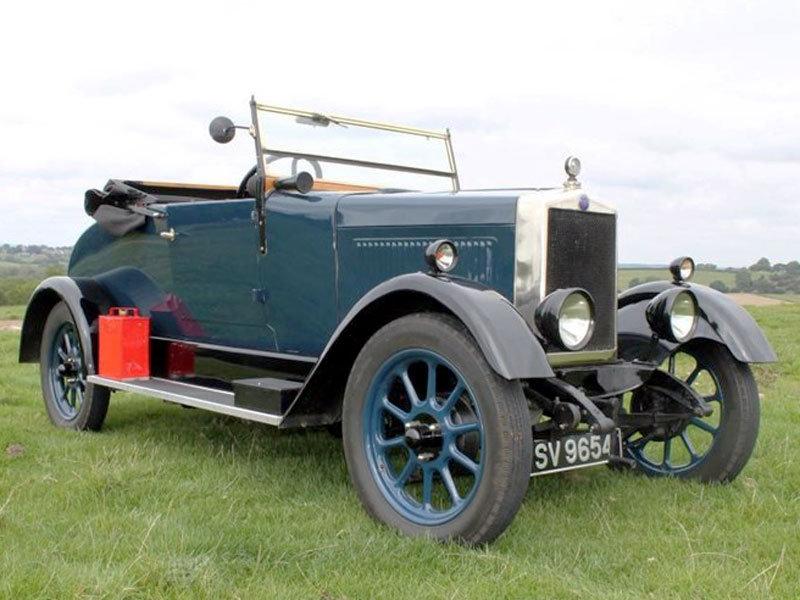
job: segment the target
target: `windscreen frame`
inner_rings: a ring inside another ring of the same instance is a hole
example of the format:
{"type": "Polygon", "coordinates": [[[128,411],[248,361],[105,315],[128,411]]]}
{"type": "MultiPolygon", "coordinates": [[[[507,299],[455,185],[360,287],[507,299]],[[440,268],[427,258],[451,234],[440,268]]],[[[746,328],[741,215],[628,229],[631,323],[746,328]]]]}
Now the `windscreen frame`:
{"type": "Polygon", "coordinates": [[[250,102],[252,122],[251,133],[254,139],[257,158],[257,169],[260,176],[267,177],[264,156],[288,157],[389,171],[393,171],[449,179],[454,192],[460,191],[460,183],[449,128],[442,131],[436,131],[366,120],[269,105],[258,103],[253,96],[250,102]],[[446,155],[448,170],[432,169],[402,164],[364,160],[349,157],[315,154],[291,149],[266,146],[259,122],[259,112],[264,112],[306,119],[311,122],[342,125],[359,128],[419,136],[442,141],[446,155]]]}

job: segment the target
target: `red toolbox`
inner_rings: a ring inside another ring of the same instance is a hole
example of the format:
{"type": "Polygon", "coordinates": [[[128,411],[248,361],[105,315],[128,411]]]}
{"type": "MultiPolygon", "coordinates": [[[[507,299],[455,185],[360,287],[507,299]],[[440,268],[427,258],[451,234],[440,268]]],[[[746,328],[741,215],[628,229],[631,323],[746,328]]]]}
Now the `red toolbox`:
{"type": "Polygon", "coordinates": [[[99,375],[115,379],[148,378],[150,371],[149,352],[150,318],[140,316],[138,308],[112,307],[107,314],[99,317],[99,375]]]}

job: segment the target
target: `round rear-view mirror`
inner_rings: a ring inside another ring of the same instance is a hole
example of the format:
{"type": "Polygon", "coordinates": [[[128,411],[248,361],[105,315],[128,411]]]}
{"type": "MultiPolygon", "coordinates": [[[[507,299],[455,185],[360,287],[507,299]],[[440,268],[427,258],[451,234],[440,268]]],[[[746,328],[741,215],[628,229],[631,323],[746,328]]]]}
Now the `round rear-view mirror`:
{"type": "Polygon", "coordinates": [[[212,120],[209,126],[209,132],[212,138],[215,141],[222,144],[230,142],[235,136],[236,129],[231,119],[223,116],[218,116],[212,120]]]}

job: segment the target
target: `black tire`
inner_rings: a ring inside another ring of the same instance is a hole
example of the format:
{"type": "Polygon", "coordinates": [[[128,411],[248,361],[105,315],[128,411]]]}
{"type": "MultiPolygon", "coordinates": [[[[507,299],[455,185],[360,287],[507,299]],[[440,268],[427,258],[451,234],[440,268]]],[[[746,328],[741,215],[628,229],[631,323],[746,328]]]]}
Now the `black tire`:
{"type": "Polygon", "coordinates": [[[377,520],[412,536],[425,536],[440,540],[456,540],[470,545],[490,542],[503,532],[517,513],[528,487],[532,457],[532,439],[528,405],[520,383],[503,379],[492,370],[470,334],[460,322],[450,316],[433,313],[424,313],[403,317],[386,325],[370,338],[357,357],[347,383],[343,409],[343,444],[351,480],[368,513],[377,520]],[[421,348],[441,355],[458,369],[473,392],[480,412],[486,451],[481,450],[482,476],[476,484],[470,501],[457,516],[446,522],[434,525],[421,525],[406,518],[388,502],[369,466],[364,431],[364,417],[368,394],[374,377],[383,364],[399,351],[421,348]]]}
{"type": "Polygon", "coordinates": [[[717,430],[707,450],[697,463],[672,473],[660,473],[644,468],[640,469],[647,474],[655,476],[671,475],[682,478],[693,479],[708,483],[727,483],[736,478],[748,461],[753,451],[759,430],[760,416],[760,406],[757,386],[749,365],[740,362],[722,345],[703,341],[679,348],[676,352],[690,355],[714,381],[722,398],[722,402],[710,402],[715,411],[719,411],[718,416],[711,415],[717,430]]]}
{"type": "Polygon", "coordinates": [[[77,332],[75,321],[66,303],[58,302],[50,312],[44,326],[40,349],[40,375],[44,404],[51,422],[58,427],[77,430],[100,430],[107,414],[110,395],[110,389],[85,383],[86,373],[84,350],[76,336],[73,337],[72,344],[76,342],[75,355],[80,357],[71,380],[83,380],[75,385],[82,390],[82,399],[74,415],[63,408],[65,394],[60,393],[57,371],[59,361],[55,347],[65,332],[71,330],[77,332]]]}

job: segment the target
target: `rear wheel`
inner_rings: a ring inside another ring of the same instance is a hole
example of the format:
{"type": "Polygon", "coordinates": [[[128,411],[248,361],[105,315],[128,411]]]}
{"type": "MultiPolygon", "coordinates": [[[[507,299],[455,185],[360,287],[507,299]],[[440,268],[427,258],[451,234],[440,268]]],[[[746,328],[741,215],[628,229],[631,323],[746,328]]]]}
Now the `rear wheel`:
{"type": "MultiPolygon", "coordinates": [[[[653,476],[673,476],[698,479],[705,482],[728,482],[735,478],[747,462],[753,450],[759,429],[759,401],[756,383],[748,365],[739,362],[721,345],[711,343],[683,346],[670,356],[663,367],[675,376],[685,381],[707,401],[714,411],[707,417],[693,417],[651,430],[643,430],[626,441],[626,453],[636,461],[643,472],[653,476]]],[[[668,405],[658,405],[658,399],[642,390],[634,394],[631,402],[632,410],[639,412],[671,410],[668,405]]]]}
{"type": "Polygon", "coordinates": [[[104,421],[109,403],[110,391],[106,388],[98,387],[86,381],[87,373],[84,349],[81,344],[77,326],[66,304],[59,302],[50,312],[44,326],[40,349],[40,376],[44,402],[49,418],[56,426],[79,430],[100,430],[104,421]]]}
{"type": "Polygon", "coordinates": [[[517,512],[527,489],[531,463],[532,445],[528,407],[519,382],[506,381],[494,373],[461,322],[440,314],[418,314],[400,318],[381,329],[367,342],[355,362],[347,385],[343,413],[343,441],[350,476],[367,511],[375,518],[410,535],[421,535],[443,540],[453,539],[476,544],[490,541],[502,533],[517,512]]]}

